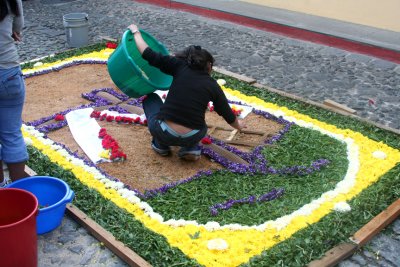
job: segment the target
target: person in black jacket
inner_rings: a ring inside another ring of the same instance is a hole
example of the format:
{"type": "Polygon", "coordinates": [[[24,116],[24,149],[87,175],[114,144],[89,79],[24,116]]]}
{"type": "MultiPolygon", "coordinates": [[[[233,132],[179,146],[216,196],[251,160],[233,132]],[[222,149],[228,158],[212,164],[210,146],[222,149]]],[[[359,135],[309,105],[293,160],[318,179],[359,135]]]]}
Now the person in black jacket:
{"type": "Polygon", "coordinates": [[[142,103],[147,120],[149,130],[153,138],[151,145],[154,151],[163,156],[169,155],[171,151],[169,146],[177,146],[181,147],[178,154],[179,157],[186,160],[197,160],[200,158],[201,150],[199,146],[199,141],[207,134],[207,126],[205,120],[205,113],[209,102],[212,101],[216,112],[225,119],[226,122],[236,129],[241,130],[244,126],[242,121],[238,120],[228,103],[226,96],[216,81],[210,75],[214,62],[214,58],[207,50],[203,49],[199,46],[190,46],[173,56],[161,54],[152,50],[143,39],[137,25],[133,24],[128,27],[134,36],[137,47],[142,56],[151,65],[158,68],[163,72],[173,77],[172,83],[170,87],[168,95],[164,103],[159,96],[155,93],[148,94],[142,103]]]}

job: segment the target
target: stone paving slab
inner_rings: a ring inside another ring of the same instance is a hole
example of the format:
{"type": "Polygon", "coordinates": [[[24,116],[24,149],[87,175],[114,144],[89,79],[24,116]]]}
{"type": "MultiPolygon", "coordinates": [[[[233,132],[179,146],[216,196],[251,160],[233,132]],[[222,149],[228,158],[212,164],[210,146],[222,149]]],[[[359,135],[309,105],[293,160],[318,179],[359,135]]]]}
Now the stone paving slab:
{"type": "MultiPolygon", "coordinates": [[[[308,99],[321,103],[327,98],[357,111],[357,115],[380,124],[400,130],[400,65],[387,61],[334,48],[294,39],[222,21],[215,20],[179,11],[139,3],[129,0],[88,0],[66,1],[29,0],[23,2],[26,22],[26,27],[23,33],[23,42],[19,46],[21,60],[27,60],[37,58],[68,49],[62,18],[64,14],[76,12],[86,12],[89,16],[89,43],[99,42],[103,36],[119,39],[130,23],[135,22],[167,46],[172,53],[182,49],[191,44],[201,45],[215,55],[217,67],[254,79],[259,83],[308,99]]],[[[123,263],[69,218],[65,217],[62,226],[51,233],[39,237],[39,266],[123,266],[123,263]]],[[[340,264],[343,266],[399,266],[398,257],[400,234],[399,219],[378,236],[365,248],[348,260],[340,264]]]]}
{"type": "Polygon", "coordinates": [[[68,216],[64,216],[62,223],[60,226],[51,232],[38,236],[38,249],[39,267],[48,267],[57,265],[61,267],[82,266],[96,267],[100,266],[115,267],[123,267],[128,266],[121,259],[116,256],[100,242],[92,236],[83,228],[70,218],[68,216]]]}

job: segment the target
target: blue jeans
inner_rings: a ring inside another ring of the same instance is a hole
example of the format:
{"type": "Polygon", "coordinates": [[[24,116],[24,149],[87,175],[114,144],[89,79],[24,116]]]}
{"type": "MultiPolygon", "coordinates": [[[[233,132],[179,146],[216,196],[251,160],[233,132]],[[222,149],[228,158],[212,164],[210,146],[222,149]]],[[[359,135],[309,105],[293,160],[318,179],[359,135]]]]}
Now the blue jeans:
{"type": "Polygon", "coordinates": [[[21,130],[22,122],[22,113],[25,96],[25,85],[20,66],[7,69],[0,69],[0,146],[0,160],[1,160],[7,163],[18,163],[26,161],[28,158],[28,154],[21,130]]]}
{"type": "Polygon", "coordinates": [[[149,130],[155,142],[155,145],[161,148],[167,146],[178,146],[189,149],[196,147],[202,138],[206,135],[207,131],[207,126],[202,129],[195,129],[188,133],[182,135],[177,133],[167,125],[164,121],[157,119],[157,116],[163,103],[160,97],[154,93],[150,93],[147,97],[143,102],[143,107],[147,120],[149,130]]]}

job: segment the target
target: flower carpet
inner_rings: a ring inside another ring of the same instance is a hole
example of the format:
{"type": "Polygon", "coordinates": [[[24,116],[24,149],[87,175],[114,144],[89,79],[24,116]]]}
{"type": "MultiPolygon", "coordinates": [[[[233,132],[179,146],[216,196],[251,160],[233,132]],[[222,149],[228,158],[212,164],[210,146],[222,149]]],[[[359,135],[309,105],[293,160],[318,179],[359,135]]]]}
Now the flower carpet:
{"type": "MultiPolygon", "coordinates": [[[[347,239],[358,229],[400,196],[399,186],[400,140],[399,136],[366,123],[276,95],[220,74],[214,74],[215,78],[224,79],[228,82],[222,88],[232,104],[252,107],[252,112],[263,119],[277,122],[281,127],[278,132],[250,151],[243,151],[211,136],[202,141],[202,155],[222,166],[222,169],[200,170],[195,174],[175,182],[167,182],[159,188],[142,191],[125,184],[93,163],[79,156],[61,142],[54,142],[46,134],[66,126],[66,121],[59,117],[73,109],[61,110],[47,118],[57,122],[43,126],[45,119],[28,122],[23,125],[23,133],[29,148],[31,158],[28,165],[40,175],[51,175],[66,180],[76,193],[75,205],[154,266],[282,266],[302,266],[319,257],[330,248],[347,239]],[[211,143],[220,146],[245,160],[248,164],[232,163],[206,147],[211,143]]],[[[45,75],[78,64],[105,64],[113,49],[100,47],[77,55],[67,55],[45,60],[41,63],[26,65],[23,71],[27,78],[39,75],[45,75]]],[[[83,105],[77,108],[97,107],[107,104],[100,101],[89,105],[83,105]]],[[[123,164],[134,164],[127,156],[123,164]]],[[[125,124],[134,124],[136,120],[132,119],[125,124]]],[[[111,123],[121,123],[121,116],[118,122],[109,119],[111,123]]],[[[140,98],[134,104],[140,106],[140,98]]],[[[143,121],[137,120],[142,127],[143,121]]]]}

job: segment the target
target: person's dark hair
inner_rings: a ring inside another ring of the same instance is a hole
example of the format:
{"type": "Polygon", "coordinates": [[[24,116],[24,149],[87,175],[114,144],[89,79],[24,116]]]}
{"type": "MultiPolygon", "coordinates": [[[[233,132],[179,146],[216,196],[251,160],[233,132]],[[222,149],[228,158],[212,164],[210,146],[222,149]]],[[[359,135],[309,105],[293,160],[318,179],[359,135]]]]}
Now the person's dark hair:
{"type": "Polygon", "coordinates": [[[201,46],[198,46],[192,45],[175,54],[176,57],[185,60],[190,67],[194,69],[203,70],[207,71],[207,63],[215,64],[214,63],[214,59],[212,55],[206,50],[201,48],[201,46]]]}
{"type": "Polygon", "coordinates": [[[3,20],[9,13],[10,12],[16,16],[20,16],[20,14],[21,14],[16,0],[0,0],[0,21],[4,21],[3,20]]]}

